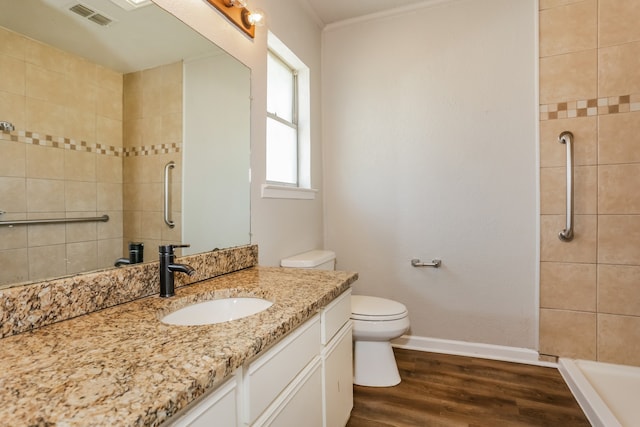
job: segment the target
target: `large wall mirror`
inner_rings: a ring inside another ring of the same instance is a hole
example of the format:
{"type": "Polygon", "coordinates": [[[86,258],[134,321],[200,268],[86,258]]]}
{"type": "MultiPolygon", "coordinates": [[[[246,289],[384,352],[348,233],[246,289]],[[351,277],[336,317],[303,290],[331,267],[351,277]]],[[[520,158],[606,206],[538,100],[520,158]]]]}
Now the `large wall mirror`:
{"type": "Polygon", "coordinates": [[[250,243],[249,149],[250,143],[250,69],[152,2],[144,2],[137,8],[127,0],[0,0],[0,122],[6,122],[0,133],[0,287],[111,267],[118,261],[126,267],[131,243],[143,243],[145,261],[157,261],[158,245],[185,243],[192,245],[182,253],[195,253],[250,243]],[[24,224],[26,220],[80,219],[88,221],[24,224]],[[108,221],[93,221],[108,214],[108,221]]]}

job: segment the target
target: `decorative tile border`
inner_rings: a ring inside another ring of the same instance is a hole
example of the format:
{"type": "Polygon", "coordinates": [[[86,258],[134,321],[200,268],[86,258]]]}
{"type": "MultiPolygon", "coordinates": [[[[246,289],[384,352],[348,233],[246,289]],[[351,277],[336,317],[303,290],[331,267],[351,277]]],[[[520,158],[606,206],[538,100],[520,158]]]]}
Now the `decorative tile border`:
{"type": "Polygon", "coordinates": [[[0,131],[0,140],[8,141],[41,146],[93,153],[119,157],[129,157],[177,153],[181,152],[181,143],[158,144],[147,146],[123,148],[101,144],[91,144],[82,140],[78,141],[70,138],[47,135],[42,135],[34,132],[33,131],[0,131]]]}
{"type": "Polygon", "coordinates": [[[640,93],[634,94],[618,96],[597,98],[584,100],[546,104],[540,104],[540,121],[581,117],[586,117],[640,111],[640,93]]]}

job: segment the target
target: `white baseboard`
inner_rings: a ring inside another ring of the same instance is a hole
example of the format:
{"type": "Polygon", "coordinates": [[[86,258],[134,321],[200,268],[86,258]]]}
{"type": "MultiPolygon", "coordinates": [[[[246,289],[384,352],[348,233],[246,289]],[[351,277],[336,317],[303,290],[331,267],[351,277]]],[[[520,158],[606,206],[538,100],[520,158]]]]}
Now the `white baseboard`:
{"type": "Polygon", "coordinates": [[[537,359],[539,356],[537,351],[530,349],[469,342],[440,339],[407,335],[401,337],[396,339],[391,342],[392,346],[405,349],[481,358],[504,361],[557,368],[557,363],[541,361],[537,359]]]}

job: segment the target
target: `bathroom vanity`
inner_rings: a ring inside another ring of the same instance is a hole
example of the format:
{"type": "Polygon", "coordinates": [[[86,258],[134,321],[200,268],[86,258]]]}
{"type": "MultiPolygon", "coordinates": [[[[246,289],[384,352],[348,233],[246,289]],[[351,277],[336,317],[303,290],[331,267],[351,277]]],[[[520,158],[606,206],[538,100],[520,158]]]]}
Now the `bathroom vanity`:
{"type": "Polygon", "coordinates": [[[173,298],[147,297],[46,326],[0,340],[0,356],[4,363],[0,377],[0,419],[22,425],[161,425],[209,425],[212,418],[217,426],[282,425],[334,426],[346,424],[352,404],[350,286],[357,278],[357,273],[253,267],[179,288],[173,298]],[[274,303],[262,312],[229,322],[197,326],[168,325],[160,321],[165,315],[187,305],[212,299],[243,296],[264,298],[274,303]]]}

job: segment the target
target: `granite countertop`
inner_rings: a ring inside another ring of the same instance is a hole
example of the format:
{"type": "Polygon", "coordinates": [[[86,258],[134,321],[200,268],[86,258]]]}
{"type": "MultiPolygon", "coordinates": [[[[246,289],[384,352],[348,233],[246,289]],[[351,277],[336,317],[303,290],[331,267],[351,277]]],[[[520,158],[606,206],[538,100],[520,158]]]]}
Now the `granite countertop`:
{"type": "Polygon", "coordinates": [[[47,426],[102,425],[119,426],[158,425],[213,386],[219,384],[238,367],[274,343],[309,318],[348,288],[357,278],[357,274],[345,272],[254,267],[179,288],[173,298],[147,297],[0,340],[0,419],[2,424],[47,426]],[[229,296],[256,296],[266,298],[274,303],[269,309],[255,315],[222,324],[198,326],[175,326],[162,324],[159,320],[164,314],[194,302],[229,296]]]}

